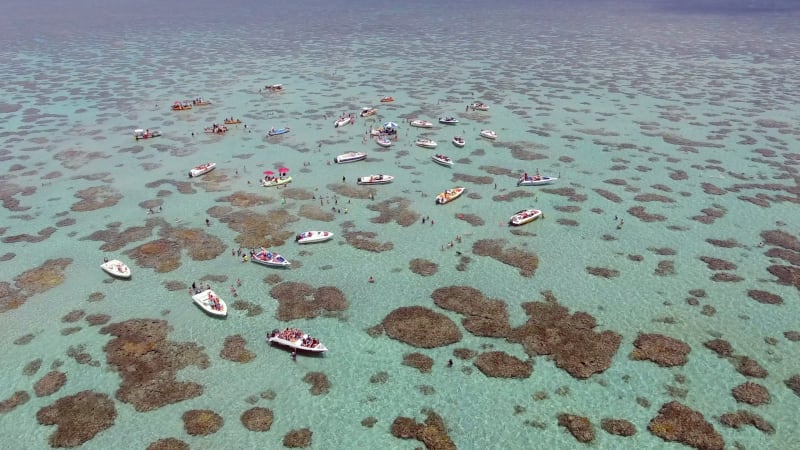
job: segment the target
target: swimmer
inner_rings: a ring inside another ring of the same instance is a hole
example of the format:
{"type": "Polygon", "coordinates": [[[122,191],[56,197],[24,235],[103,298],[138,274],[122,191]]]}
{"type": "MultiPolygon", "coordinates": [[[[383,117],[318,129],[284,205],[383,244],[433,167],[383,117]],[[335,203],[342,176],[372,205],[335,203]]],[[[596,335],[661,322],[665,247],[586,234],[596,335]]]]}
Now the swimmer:
{"type": "Polygon", "coordinates": [[[375,281],[373,276],[370,276],[368,282],[370,283],[374,283],[374,281],[375,281]]]}

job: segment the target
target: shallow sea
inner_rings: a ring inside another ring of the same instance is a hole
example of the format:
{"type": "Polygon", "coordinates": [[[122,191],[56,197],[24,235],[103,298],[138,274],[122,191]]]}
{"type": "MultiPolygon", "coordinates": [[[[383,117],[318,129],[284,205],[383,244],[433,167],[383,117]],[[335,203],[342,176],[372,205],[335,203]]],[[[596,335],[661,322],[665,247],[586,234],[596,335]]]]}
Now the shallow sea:
{"type": "Polygon", "coordinates": [[[0,195],[0,283],[1,401],[25,390],[31,400],[0,414],[0,432],[16,448],[45,448],[56,427],[37,423],[37,410],[86,389],[109,395],[117,412],[115,424],[81,446],[89,449],[144,448],[161,438],[177,438],[193,448],[280,448],[290,430],[311,429],[313,448],[416,448],[425,444],[392,436],[390,426],[398,415],[424,421],[423,409],[437,412],[457,448],[574,448],[580,445],[557,421],[561,412],[588,417],[595,430],[594,448],[678,448],[646,430],[662,404],[676,400],[702,413],[732,448],[793,448],[800,440],[796,424],[800,399],[784,382],[800,372],[798,281],[781,283],[767,268],[782,265],[799,274],[800,110],[797,100],[800,15],[790,2],[573,2],[368,2],[187,2],[111,2],[101,8],[93,2],[14,2],[0,20],[0,195]],[[522,306],[549,291],[571,312],[583,311],[596,318],[596,331],[611,330],[623,336],[609,368],[584,380],[575,379],[545,356],[528,357],[521,345],[468,332],[460,314],[436,307],[430,294],[446,286],[469,286],[505,303],[512,328],[528,321],[522,306]],[[110,338],[75,312],[110,315],[110,324],[140,317],[167,320],[171,342],[197,342],[209,357],[210,367],[181,369],[176,378],[203,384],[202,395],[142,413],[114,397],[122,380],[103,352],[110,338]],[[458,343],[426,349],[367,332],[397,308],[419,305],[451,318],[462,333],[458,343]],[[270,248],[294,262],[289,271],[242,263],[231,254],[241,236],[237,213],[247,210],[267,221],[286,216],[285,237],[269,236],[270,248]],[[284,282],[337,287],[349,304],[343,312],[281,322],[270,290],[284,282]],[[138,265],[130,251],[177,231],[219,238],[225,250],[213,259],[194,258],[184,241],[177,263],[162,271],[138,265]],[[629,358],[638,333],[660,333],[692,347],[685,366],[665,367],[629,358]],[[509,379],[485,376],[472,359],[453,356],[455,350],[501,351],[534,365],[530,377],[509,379]],[[230,302],[245,301],[264,309],[256,316],[233,308],[225,321],[210,318],[192,304],[186,287],[203,278],[230,302]],[[267,330],[293,326],[311,332],[331,349],[324,357],[297,357],[263,342],[267,330]],[[540,261],[533,276],[475,250],[491,238],[540,261]],[[702,344],[716,337],[729,341],[736,355],[754,358],[769,374],[762,378],[747,377],[702,344]],[[184,428],[184,411],[213,409],[226,422],[215,434],[191,437],[184,428]],[[718,417],[744,408],[774,425],[774,433],[724,426],[718,417]],[[255,405],[273,410],[274,421],[269,432],[247,431],[238,418],[255,405]],[[771,394],[770,403],[754,407],[736,401],[730,390],[750,380],[771,394]],[[151,229],[106,252],[92,234],[148,225],[151,229]],[[246,364],[221,359],[224,338],[239,334],[256,357],[246,364]],[[394,175],[395,183],[374,187],[374,199],[358,196],[354,180],[376,172],[394,175]],[[104,256],[128,261],[135,276],[129,281],[112,280],[98,268],[104,256]],[[398,140],[386,150],[364,136],[387,120],[399,123],[398,140]],[[262,171],[287,167],[294,180],[287,189],[259,188],[262,171]],[[54,394],[36,396],[33,385],[52,369],[65,373],[67,382],[54,394]],[[316,228],[336,233],[332,242],[303,247],[292,242],[295,233],[316,228]],[[545,218],[514,230],[506,225],[509,215],[531,206],[544,210],[545,218]],[[603,418],[625,418],[638,429],[633,437],[612,436],[599,428],[603,418]],[[560,179],[547,187],[516,187],[517,176],[537,170],[560,179]],[[46,272],[32,284],[20,284],[20,276],[57,258],[67,258],[63,271],[46,272]],[[336,129],[334,118],[375,105],[379,115],[336,129]],[[329,393],[313,396],[304,376],[321,371],[330,383],[329,393]],[[460,184],[468,193],[451,204],[434,206],[435,194],[460,184]],[[434,359],[429,373],[403,364],[403,356],[416,351],[434,359]],[[242,119],[223,136],[206,136],[203,129],[230,116],[242,119]],[[346,151],[367,151],[367,161],[339,166],[329,162],[346,151]],[[187,179],[187,170],[204,161],[216,161],[218,169],[203,178],[187,179]],[[172,102],[203,97],[211,105],[174,113],[172,102]],[[135,142],[131,132],[137,127],[162,130],[164,136],[135,142]],[[436,264],[436,272],[425,277],[410,270],[415,258],[436,264]],[[357,248],[352,232],[361,232],[384,252],[357,248]],[[749,291],[764,291],[783,300],[779,305],[756,302],[749,291]],[[377,204],[392,214],[416,219],[378,223],[377,204]],[[452,168],[438,166],[429,159],[437,151],[457,161],[452,168]],[[413,145],[421,135],[439,142],[435,152],[413,145]],[[415,117],[433,121],[433,129],[413,129],[406,123],[415,117]],[[435,123],[440,116],[456,116],[461,122],[453,128],[435,123]],[[267,129],[286,126],[291,133],[266,139],[267,129]],[[248,194],[265,197],[259,205],[236,203],[248,194]],[[490,111],[464,111],[475,100],[487,103],[490,111]],[[482,128],[497,131],[496,142],[479,138],[482,128]],[[455,133],[467,138],[464,149],[450,144],[455,133]],[[279,94],[261,89],[276,82],[285,87],[279,94]],[[91,356],[94,365],[75,357],[76,348],[91,356]],[[42,361],[38,372],[25,369],[36,358],[42,361]],[[242,280],[235,299],[229,288],[242,280]]]}

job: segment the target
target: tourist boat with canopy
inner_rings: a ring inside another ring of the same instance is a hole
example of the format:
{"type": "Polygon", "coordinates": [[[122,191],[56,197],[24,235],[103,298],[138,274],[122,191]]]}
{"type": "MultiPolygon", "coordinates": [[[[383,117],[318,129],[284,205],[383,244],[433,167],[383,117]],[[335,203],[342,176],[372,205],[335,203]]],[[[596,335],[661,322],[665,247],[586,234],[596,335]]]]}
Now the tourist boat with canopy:
{"type": "Polygon", "coordinates": [[[288,184],[292,182],[292,176],[285,176],[283,175],[279,177],[273,177],[266,179],[262,179],[260,183],[262,187],[275,187],[288,184]]]}
{"type": "Polygon", "coordinates": [[[357,184],[362,185],[369,185],[388,184],[394,181],[394,177],[391,175],[375,174],[373,175],[365,176],[361,177],[357,180],[357,184]]]}
{"type": "Polygon", "coordinates": [[[394,98],[390,96],[386,96],[382,98],[381,98],[380,102],[382,103],[386,103],[393,102],[394,100],[394,98]]]}
{"type": "Polygon", "coordinates": [[[329,240],[333,238],[334,234],[328,231],[306,231],[297,235],[295,241],[299,244],[306,244],[324,242],[329,240]]]}
{"type": "Polygon", "coordinates": [[[363,152],[348,152],[343,154],[339,155],[334,158],[334,162],[340,164],[345,163],[349,163],[359,161],[366,159],[367,154],[363,152]]]}
{"type": "Polygon", "coordinates": [[[208,289],[192,296],[193,302],[210,315],[221,317],[225,317],[227,314],[227,306],[225,302],[210,289],[208,289]]]}
{"type": "Polygon", "coordinates": [[[279,254],[269,251],[263,247],[259,251],[252,255],[250,261],[257,264],[273,267],[279,267],[288,268],[292,263],[279,254]]]}
{"type": "Polygon", "coordinates": [[[202,164],[195,167],[189,171],[189,177],[191,178],[200,176],[205,174],[215,169],[217,164],[213,162],[207,162],[209,163],[202,164]]]}
{"type": "Polygon", "coordinates": [[[509,222],[511,225],[518,226],[531,222],[543,216],[542,211],[537,209],[527,209],[519,211],[510,217],[509,222]]]}
{"type": "Polygon", "coordinates": [[[299,329],[293,328],[287,328],[281,331],[276,329],[269,333],[266,337],[267,342],[291,348],[295,350],[314,353],[324,353],[329,349],[318,340],[299,329]]]}
{"type": "Polygon", "coordinates": [[[436,196],[435,203],[441,205],[451,202],[460,197],[464,193],[465,189],[464,187],[454,187],[456,188],[449,189],[441,193],[436,196]]]}
{"type": "Polygon", "coordinates": [[[120,261],[115,259],[106,261],[100,265],[101,269],[113,277],[127,279],[131,278],[131,272],[128,266],[120,261]]]}

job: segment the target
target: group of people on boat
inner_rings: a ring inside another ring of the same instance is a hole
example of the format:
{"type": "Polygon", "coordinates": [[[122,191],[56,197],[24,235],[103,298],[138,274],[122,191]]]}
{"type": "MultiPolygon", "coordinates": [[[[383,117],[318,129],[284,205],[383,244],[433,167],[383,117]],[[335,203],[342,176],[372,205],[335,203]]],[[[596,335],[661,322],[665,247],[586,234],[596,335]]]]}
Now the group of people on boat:
{"type": "Polygon", "coordinates": [[[192,101],[192,105],[197,106],[202,106],[209,105],[212,103],[209,101],[199,97],[193,100],[192,101]]]}
{"type": "Polygon", "coordinates": [[[229,118],[225,117],[224,122],[226,124],[237,124],[241,123],[241,119],[237,119],[232,116],[229,118]]]}
{"type": "Polygon", "coordinates": [[[209,292],[208,297],[208,302],[211,308],[215,310],[221,310],[222,308],[219,298],[213,294],[214,293],[209,292]]]}
{"type": "Polygon", "coordinates": [[[229,130],[226,126],[217,124],[218,123],[214,123],[211,127],[206,127],[204,131],[207,133],[218,134],[223,134],[229,130]]]}
{"type": "Polygon", "coordinates": [[[269,251],[262,246],[258,253],[251,249],[251,257],[263,261],[282,261],[284,258],[279,255],[275,254],[269,251]]]}
{"type": "Polygon", "coordinates": [[[282,331],[274,330],[269,334],[269,338],[276,337],[287,341],[294,342],[300,340],[300,346],[308,348],[314,348],[320,344],[319,340],[307,335],[301,330],[294,328],[286,328],[282,331]]]}
{"type": "Polygon", "coordinates": [[[530,176],[526,171],[523,176],[522,181],[538,181],[542,179],[542,177],[539,172],[539,170],[537,167],[536,172],[533,176],[530,176]]]}

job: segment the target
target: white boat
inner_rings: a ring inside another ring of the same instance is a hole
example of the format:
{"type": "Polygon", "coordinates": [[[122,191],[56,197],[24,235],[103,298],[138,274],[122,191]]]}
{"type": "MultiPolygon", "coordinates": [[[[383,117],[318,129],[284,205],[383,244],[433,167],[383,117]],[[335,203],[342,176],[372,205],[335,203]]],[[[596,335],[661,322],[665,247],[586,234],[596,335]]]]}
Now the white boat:
{"type": "Polygon", "coordinates": [[[454,136],[452,140],[453,144],[455,146],[460,148],[465,146],[465,141],[463,137],[459,136],[454,136]]]}
{"type": "Polygon", "coordinates": [[[452,159],[442,154],[437,154],[432,156],[432,160],[436,163],[445,166],[450,167],[454,164],[453,163],[452,159]]]}
{"type": "Polygon", "coordinates": [[[431,128],[434,126],[431,122],[419,119],[415,119],[410,122],[410,126],[414,127],[423,128],[431,128]]]}
{"type": "Polygon", "coordinates": [[[290,183],[292,180],[292,176],[285,177],[273,178],[268,180],[262,179],[260,183],[262,187],[272,187],[284,185],[290,183]]]}
{"type": "Polygon", "coordinates": [[[268,131],[267,136],[268,137],[276,136],[288,133],[292,130],[288,127],[283,127],[281,128],[272,128],[268,131]]]}
{"type": "Polygon", "coordinates": [[[450,202],[456,199],[462,195],[466,188],[463,187],[454,187],[456,188],[449,189],[437,195],[435,200],[436,204],[445,204],[450,202]]]}
{"type": "Polygon", "coordinates": [[[276,267],[289,267],[292,263],[286,259],[282,256],[276,253],[269,251],[262,247],[259,251],[254,254],[250,260],[251,262],[267,266],[276,267]]]}
{"type": "Polygon", "coordinates": [[[227,132],[228,131],[228,127],[227,126],[214,124],[210,127],[205,127],[203,131],[207,134],[223,134],[227,132]]]}
{"type": "Polygon", "coordinates": [[[494,140],[498,137],[496,132],[492,130],[485,129],[480,131],[480,136],[484,138],[494,140]]]}
{"type": "Polygon", "coordinates": [[[307,231],[301,233],[297,235],[295,241],[299,244],[304,244],[324,242],[329,240],[333,238],[334,234],[330,232],[326,231],[307,231]]]}
{"type": "Polygon", "coordinates": [[[420,147],[427,148],[434,148],[438,146],[437,142],[431,139],[425,138],[418,138],[415,142],[416,145],[420,147]]]}
{"type": "Polygon", "coordinates": [[[202,164],[195,167],[189,171],[189,178],[200,176],[205,174],[215,169],[217,164],[213,162],[207,162],[209,163],[202,164]]]}
{"type": "Polygon", "coordinates": [[[459,123],[459,120],[453,117],[440,117],[438,120],[440,124],[451,125],[455,125],[459,123]]]}
{"type": "Polygon", "coordinates": [[[535,175],[531,176],[526,173],[518,179],[517,186],[531,186],[546,185],[554,182],[558,180],[558,177],[541,176],[538,172],[535,175]]]}
{"type": "Polygon", "coordinates": [[[328,350],[318,339],[312,337],[301,330],[292,328],[287,328],[282,331],[274,330],[266,336],[266,341],[291,348],[295,350],[317,353],[322,353],[328,350]]]}
{"type": "Polygon", "coordinates": [[[192,296],[193,301],[206,312],[215,316],[227,316],[227,304],[210,289],[208,289],[192,296]]]}
{"type": "Polygon", "coordinates": [[[335,163],[347,163],[359,161],[366,159],[367,154],[363,152],[349,152],[342,154],[335,157],[334,160],[335,163]]]}
{"type": "Polygon", "coordinates": [[[376,174],[372,175],[361,177],[357,180],[357,184],[362,185],[367,185],[386,184],[391,183],[395,178],[391,175],[376,174]]]}
{"type": "Polygon", "coordinates": [[[159,130],[141,129],[134,129],[134,137],[136,140],[153,138],[162,136],[162,134],[159,130]]]}
{"type": "Polygon", "coordinates": [[[115,260],[109,260],[100,265],[101,269],[112,276],[119,278],[124,278],[126,279],[131,277],[131,271],[127,265],[118,260],[114,259],[115,260]]]}
{"type": "Polygon", "coordinates": [[[363,107],[360,113],[360,116],[363,117],[373,116],[373,115],[377,114],[377,109],[373,107],[363,107]]]}
{"type": "Polygon", "coordinates": [[[490,107],[486,104],[479,102],[475,102],[470,105],[472,109],[472,110],[483,111],[488,111],[490,107]]]}
{"type": "Polygon", "coordinates": [[[339,127],[354,123],[355,122],[354,118],[353,118],[349,116],[345,116],[347,117],[342,117],[336,120],[334,123],[335,128],[339,128],[339,127]]]}
{"type": "Polygon", "coordinates": [[[376,139],[376,143],[382,147],[390,147],[392,144],[391,138],[390,140],[388,136],[381,136],[376,139]]]}
{"type": "Polygon", "coordinates": [[[271,84],[273,85],[268,85],[264,87],[264,90],[272,92],[281,91],[283,90],[283,85],[281,84],[271,84]]]}
{"type": "Polygon", "coordinates": [[[522,210],[516,213],[510,217],[509,222],[512,225],[517,226],[525,224],[540,218],[543,214],[541,210],[533,209],[525,209],[527,210],[522,210]]]}

